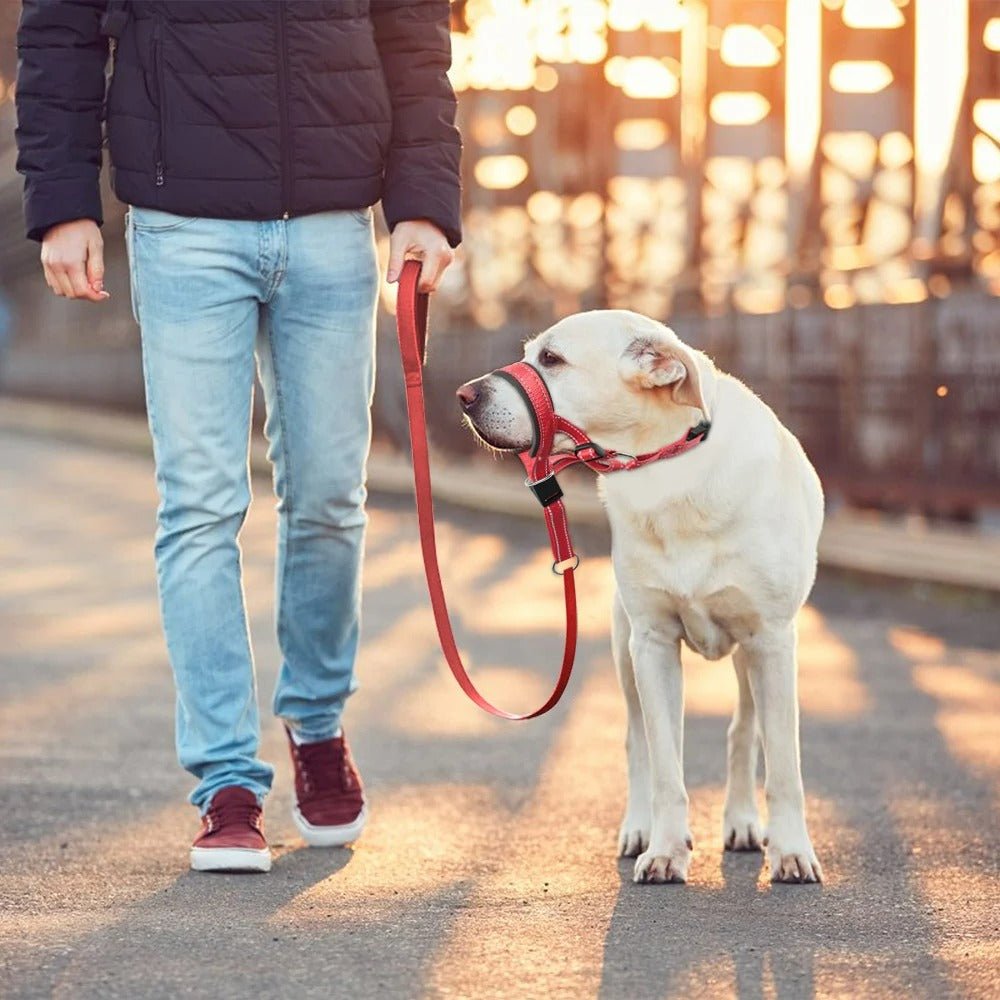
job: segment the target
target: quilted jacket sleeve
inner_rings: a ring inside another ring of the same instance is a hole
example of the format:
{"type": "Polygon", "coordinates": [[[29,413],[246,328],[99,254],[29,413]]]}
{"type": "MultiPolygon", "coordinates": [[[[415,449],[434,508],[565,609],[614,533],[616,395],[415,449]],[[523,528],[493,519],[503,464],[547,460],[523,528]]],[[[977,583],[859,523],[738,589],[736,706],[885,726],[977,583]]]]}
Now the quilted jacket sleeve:
{"type": "Polygon", "coordinates": [[[18,170],[25,178],[24,207],[27,235],[38,241],[52,225],[86,217],[100,224],[103,220],[99,183],[102,155],[101,117],[105,86],[105,66],[108,56],[108,40],[100,34],[100,22],[106,6],[105,0],[24,0],[17,36],[19,62],[16,87],[18,170]]]}
{"type": "Polygon", "coordinates": [[[461,241],[461,192],[460,171],[461,139],[455,124],[456,98],[447,75],[451,60],[448,0],[371,0],[370,14],[393,109],[393,130],[384,183],[383,207],[390,230],[400,221],[423,218],[431,221],[443,231],[453,247],[461,241]]]}

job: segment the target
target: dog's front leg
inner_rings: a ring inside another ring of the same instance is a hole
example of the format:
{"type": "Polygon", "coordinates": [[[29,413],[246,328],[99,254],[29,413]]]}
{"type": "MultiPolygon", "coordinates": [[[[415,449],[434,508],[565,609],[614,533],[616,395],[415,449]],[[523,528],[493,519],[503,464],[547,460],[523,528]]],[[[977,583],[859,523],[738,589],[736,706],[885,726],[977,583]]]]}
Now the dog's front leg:
{"type": "Polygon", "coordinates": [[[686,882],[692,846],[687,823],[688,798],[684,785],[682,759],[683,731],[683,683],[679,640],[642,627],[633,621],[630,649],[650,760],[652,820],[649,847],[636,860],[633,879],[637,882],[686,882]]]}
{"type": "Polygon", "coordinates": [[[797,696],[796,634],[794,623],[778,629],[765,630],[743,645],[753,697],[760,723],[765,761],[765,789],[768,805],[767,854],[773,881],[790,882],[814,882],[822,880],[822,871],[813,849],[806,825],[799,748],[799,718],[797,696]]]}
{"type": "Polygon", "coordinates": [[[651,792],[648,749],[641,708],[630,650],[630,623],[620,598],[616,592],[612,612],[612,650],[616,668],[627,708],[627,729],[626,744],[628,779],[627,803],[619,834],[619,854],[623,857],[635,857],[645,850],[649,844],[651,820],[651,792]]]}

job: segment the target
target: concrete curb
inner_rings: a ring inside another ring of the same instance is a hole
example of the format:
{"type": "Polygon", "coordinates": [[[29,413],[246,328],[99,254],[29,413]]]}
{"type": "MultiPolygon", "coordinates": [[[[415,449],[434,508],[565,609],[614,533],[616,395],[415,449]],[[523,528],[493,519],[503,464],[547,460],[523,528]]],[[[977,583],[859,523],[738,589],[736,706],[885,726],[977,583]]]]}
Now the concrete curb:
{"type": "MultiPolygon", "coordinates": [[[[849,512],[839,512],[827,518],[819,548],[820,564],[836,569],[909,582],[935,584],[1000,594],[1000,537],[888,520],[849,512]]],[[[151,444],[145,418],[134,414],[110,412],[86,407],[0,396],[0,431],[41,435],[80,444],[149,456],[151,444]]],[[[518,476],[498,466],[495,474],[485,464],[475,463],[470,468],[438,459],[432,468],[435,496],[438,501],[483,512],[538,519],[538,506],[518,476]]],[[[407,457],[377,448],[370,457],[368,487],[375,494],[412,497],[411,469],[407,457]]],[[[568,479],[563,484],[574,524],[605,526],[606,516],[591,484],[568,479]]],[[[255,436],[251,443],[250,463],[253,474],[271,476],[264,442],[255,436]]]]}

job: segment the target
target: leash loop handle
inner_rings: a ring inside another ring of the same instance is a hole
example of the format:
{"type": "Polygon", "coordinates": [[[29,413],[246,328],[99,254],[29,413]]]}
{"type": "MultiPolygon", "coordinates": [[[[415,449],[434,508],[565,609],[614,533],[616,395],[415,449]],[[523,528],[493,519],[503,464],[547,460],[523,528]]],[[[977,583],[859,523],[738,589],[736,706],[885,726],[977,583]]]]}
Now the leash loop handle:
{"type": "MultiPolygon", "coordinates": [[[[452,674],[463,691],[478,707],[496,717],[517,721],[535,718],[548,712],[559,702],[569,682],[575,657],[577,638],[577,614],[574,572],[579,561],[572,548],[565,508],[560,494],[543,507],[544,514],[556,567],[562,568],[566,625],[562,663],[554,688],[544,703],[534,711],[522,714],[511,713],[495,706],[480,693],[469,676],[458,649],[452,628],[440,573],[437,554],[423,384],[423,368],[426,358],[428,307],[429,296],[417,290],[421,264],[411,259],[404,264],[398,286],[396,320],[404,377],[419,533],[429,595],[442,650],[452,674]]],[[[524,461],[530,477],[529,461],[524,461]]]]}

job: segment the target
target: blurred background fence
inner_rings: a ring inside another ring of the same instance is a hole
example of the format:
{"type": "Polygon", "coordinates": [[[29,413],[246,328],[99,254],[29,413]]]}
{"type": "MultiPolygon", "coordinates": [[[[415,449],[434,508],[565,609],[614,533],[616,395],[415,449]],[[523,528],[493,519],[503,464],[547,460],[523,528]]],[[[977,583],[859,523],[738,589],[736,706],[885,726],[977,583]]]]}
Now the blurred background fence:
{"type": "MultiPolygon", "coordinates": [[[[831,493],[855,504],[974,519],[1000,502],[1000,0],[455,0],[453,11],[453,70],[465,143],[466,239],[460,258],[435,301],[431,368],[432,424],[438,448],[464,458],[473,447],[453,405],[453,387],[468,377],[512,359],[525,337],[579,308],[631,308],[664,320],[755,389],[799,435],[831,493]]],[[[142,406],[141,373],[121,239],[122,209],[106,191],[110,306],[70,305],[49,295],[38,273],[37,250],[21,240],[20,181],[13,169],[14,2],[0,0],[0,338],[11,336],[0,377],[6,391],[126,407],[142,406]]],[[[376,421],[380,438],[404,448],[405,422],[391,322],[392,288],[384,288],[376,421]]]]}

